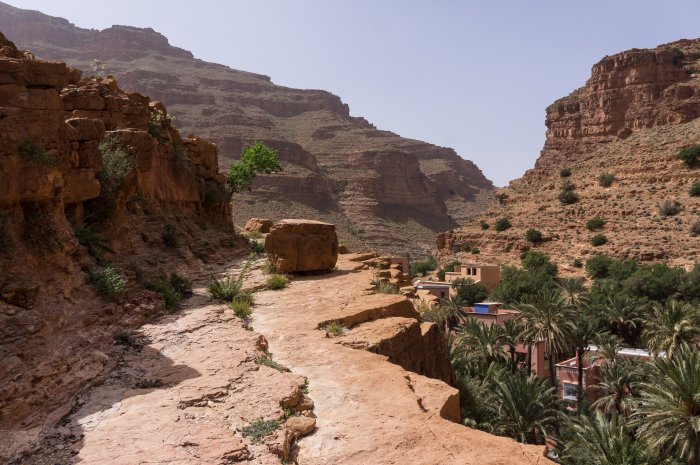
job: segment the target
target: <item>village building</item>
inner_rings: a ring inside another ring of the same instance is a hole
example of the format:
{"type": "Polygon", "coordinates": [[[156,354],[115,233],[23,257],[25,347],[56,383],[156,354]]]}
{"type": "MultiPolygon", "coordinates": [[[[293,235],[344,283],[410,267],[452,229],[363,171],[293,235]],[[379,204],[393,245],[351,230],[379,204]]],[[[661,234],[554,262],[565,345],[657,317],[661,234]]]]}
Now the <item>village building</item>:
{"type": "Polygon", "coordinates": [[[483,284],[487,290],[491,291],[499,285],[500,281],[500,267],[496,265],[487,265],[466,264],[462,265],[459,265],[459,269],[453,272],[445,272],[445,282],[449,284],[458,279],[469,279],[477,283],[483,284]]]}

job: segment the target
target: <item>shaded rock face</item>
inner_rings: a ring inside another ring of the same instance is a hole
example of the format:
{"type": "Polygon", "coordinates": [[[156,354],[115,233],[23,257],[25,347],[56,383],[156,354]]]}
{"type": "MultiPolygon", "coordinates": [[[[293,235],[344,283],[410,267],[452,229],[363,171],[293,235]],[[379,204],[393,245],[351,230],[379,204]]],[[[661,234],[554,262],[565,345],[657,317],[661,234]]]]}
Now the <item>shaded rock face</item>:
{"type": "Polygon", "coordinates": [[[81,72],[62,63],[36,60],[30,52],[19,51],[0,33],[0,354],[0,425],[6,428],[30,429],[58,419],[67,412],[59,408],[85,384],[111,366],[112,333],[137,325],[164,311],[162,297],[143,289],[143,284],[173,271],[182,272],[202,265],[221,250],[231,252],[234,245],[229,206],[211,195],[224,189],[215,146],[195,137],[184,138],[166,121],[148,132],[154,113],[165,108],[143,96],[122,91],[113,79],[81,79],[81,72]],[[99,263],[111,263],[127,282],[128,296],[112,301],[101,299],[86,282],[86,272],[99,263]],[[105,156],[99,145],[107,136],[114,140],[130,166],[120,184],[113,186],[111,197],[105,197],[105,156]],[[167,248],[162,235],[168,224],[177,244],[167,248]]]}
{"type": "Polygon", "coordinates": [[[273,224],[272,220],[268,219],[256,218],[252,218],[245,224],[245,231],[252,232],[269,233],[270,229],[273,224]]]}
{"type": "Polygon", "coordinates": [[[391,132],[379,130],[363,118],[350,116],[349,107],[338,97],[325,91],[292,89],[273,84],[268,77],[236,70],[194,59],[189,52],[168,45],[166,38],[152,30],[117,26],[101,31],[79,29],[65,20],[19,9],[0,3],[0,29],[23,47],[31,48],[41,58],[60,59],[87,72],[94,58],[104,61],[107,73],[115,76],[123,87],[164,102],[177,116],[176,124],[184,131],[200,134],[218,145],[223,166],[238,158],[242,147],[259,140],[278,150],[285,171],[256,179],[253,191],[236,196],[235,221],[242,225],[249,217],[262,217],[277,220],[287,217],[312,217],[336,224],[341,242],[353,250],[373,249],[392,254],[409,251],[416,255],[432,250],[435,233],[455,226],[491,204],[493,185],[472,162],[462,159],[451,149],[401,137],[391,132]]]}
{"type": "Polygon", "coordinates": [[[648,50],[631,50],[604,58],[592,68],[591,77],[581,89],[547,107],[547,139],[534,168],[501,192],[507,196],[502,204],[491,208],[464,227],[439,236],[437,245],[445,256],[467,244],[466,250],[479,247],[482,260],[493,262],[518,262],[520,253],[534,246],[523,238],[527,229],[536,228],[542,232],[545,240],[537,249],[552,255],[565,273],[582,273],[571,265],[574,259],[585,260],[598,253],[643,261],[668,260],[672,265],[691,266],[700,254],[700,242],[689,234],[691,225],[698,221],[700,200],[689,195],[690,186],[699,179],[697,167],[689,167],[675,157],[679,150],[700,142],[700,39],[678,41],[648,50]],[[565,181],[572,183],[579,200],[571,205],[562,205],[558,198],[565,181]],[[676,216],[664,217],[658,207],[665,201],[678,201],[682,209],[676,216]],[[591,232],[585,228],[586,221],[598,215],[607,222],[601,231],[591,232]],[[508,216],[513,227],[500,233],[493,230],[495,219],[508,216]],[[604,246],[593,247],[590,242],[592,235],[604,233],[609,241],[604,246]],[[615,179],[608,188],[600,184],[599,177],[605,173],[613,175],[615,179]],[[560,171],[567,168],[573,173],[567,178],[560,177],[560,171]],[[484,231],[480,226],[482,220],[491,227],[484,231]]]}
{"type": "Polygon", "coordinates": [[[275,263],[278,271],[282,273],[290,273],[324,271],[329,271],[335,268],[338,256],[338,242],[335,230],[335,225],[309,220],[302,220],[288,219],[277,222],[271,229],[265,240],[265,251],[275,263]]]}

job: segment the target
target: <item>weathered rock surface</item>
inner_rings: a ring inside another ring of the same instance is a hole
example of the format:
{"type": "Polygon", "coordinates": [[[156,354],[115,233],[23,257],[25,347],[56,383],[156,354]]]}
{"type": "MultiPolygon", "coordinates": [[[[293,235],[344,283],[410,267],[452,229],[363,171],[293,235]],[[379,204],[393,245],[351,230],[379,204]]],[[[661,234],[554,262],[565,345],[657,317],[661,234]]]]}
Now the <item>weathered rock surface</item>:
{"type": "MultiPolygon", "coordinates": [[[[357,263],[342,255],[338,263],[338,271],[327,275],[298,278],[285,290],[263,292],[257,295],[253,321],[255,329],[265,334],[276,360],[309,380],[309,395],[314,401],[316,428],[314,433],[299,441],[298,462],[306,464],[393,464],[397,463],[426,464],[543,465],[552,463],[543,456],[543,447],[523,445],[503,437],[498,437],[459,425],[459,400],[457,391],[442,381],[422,376],[391,362],[406,346],[391,343],[386,345],[387,353],[382,355],[366,350],[373,341],[390,340],[389,334],[402,334],[410,320],[416,322],[414,307],[402,296],[378,294],[366,295],[367,284],[372,278],[371,270],[356,270],[357,263]],[[329,321],[339,321],[351,327],[345,336],[329,337],[319,328],[329,321]],[[356,342],[366,339],[357,349],[344,343],[351,338],[356,342]],[[372,325],[377,331],[369,331],[365,325],[372,325]]],[[[426,347],[422,355],[428,355],[430,348],[426,347]]]]}
{"type": "Polygon", "coordinates": [[[435,233],[456,226],[491,203],[493,186],[472,162],[462,159],[451,149],[401,137],[388,131],[379,130],[363,118],[350,116],[349,108],[336,96],[325,91],[292,89],[273,84],[268,77],[236,70],[195,59],[189,52],[169,45],[166,38],[150,29],[116,26],[100,31],[77,28],[65,20],[0,4],[0,29],[23,47],[30,48],[42,58],[59,59],[88,72],[95,57],[103,61],[107,73],[115,76],[124,87],[164,102],[177,116],[176,124],[184,131],[199,134],[219,145],[223,165],[238,157],[243,146],[259,140],[277,149],[286,171],[257,179],[253,191],[240,196],[234,212],[237,223],[242,225],[250,217],[272,218],[309,217],[336,224],[341,241],[353,250],[375,249],[387,253],[425,253],[432,249],[435,233]]]}
{"type": "Polygon", "coordinates": [[[585,260],[597,252],[644,261],[666,260],[673,265],[689,266],[700,257],[700,239],[689,234],[691,225],[700,220],[700,198],[689,196],[689,187],[700,179],[697,167],[689,168],[674,156],[682,149],[700,142],[700,39],[678,41],[648,50],[635,49],[604,58],[592,68],[591,77],[584,86],[547,107],[547,139],[536,166],[501,192],[507,196],[503,205],[494,206],[466,226],[438,237],[438,246],[444,255],[451,255],[455,249],[480,248],[481,260],[489,262],[517,262],[520,253],[534,246],[523,238],[529,228],[540,229],[546,241],[535,247],[551,255],[565,273],[582,273],[571,265],[574,259],[585,260]],[[564,207],[557,198],[565,181],[573,182],[579,202],[564,207]],[[665,217],[658,212],[660,204],[667,200],[680,202],[682,209],[678,215],[665,217]],[[599,216],[607,222],[602,231],[589,232],[584,225],[593,216],[599,216]],[[495,219],[507,216],[514,227],[501,233],[492,230],[495,219]],[[604,233],[608,239],[607,245],[593,248],[589,239],[599,232],[604,233]],[[616,178],[610,187],[602,187],[597,179],[604,173],[610,173],[616,178]],[[567,179],[560,178],[560,170],[569,168],[573,174],[567,179]],[[483,231],[480,226],[481,220],[490,223],[490,229],[483,231]]]}
{"type": "Polygon", "coordinates": [[[18,50],[0,34],[0,354],[0,429],[23,433],[52,424],[67,413],[65,403],[90,381],[100,377],[116,363],[110,355],[115,332],[142,324],[164,311],[162,297],[142,286],[175,270],[183,274],[236,253],[229,205],[208,198],[207,193],[224,189],[215,146],[195,137],[184,138],[166,121],[149,133],[149,124],[155,112],[164,108],[146,97],[122,91],[113,79],[81,79],[80,72],[62,63],[35,60],[31,53],[18,50]],[[122,149],[131,167],[110,198],[102,196],[107,188],[99,174],[104,162],[99,143],[109,134],[122,149]],[[101,299],[86,281],[86,273],[99,262],[110,262],[127,283],[126,296],[113,300],[101,299]],[[163,238],[166,225],[170,225],[175,244],[168,248],[163,238]]]}
{"type": "Polygon", "coordinates": [[[338,255],[338,241],[334,225],[312,220],[286,219],[278,222],[272,227],[265,239],[265,251],[275,263],[278,271],[282,273],[292,273],[322,271],[329,271],[335,268],[338,255]]]}
{"type": "Polygon", "coordinates": [[[246,223],[244,229],[248,232],[252,232],[269,233],[270,229],[273,225],[273,221],[269,219],[251,218],[246,223]]]}

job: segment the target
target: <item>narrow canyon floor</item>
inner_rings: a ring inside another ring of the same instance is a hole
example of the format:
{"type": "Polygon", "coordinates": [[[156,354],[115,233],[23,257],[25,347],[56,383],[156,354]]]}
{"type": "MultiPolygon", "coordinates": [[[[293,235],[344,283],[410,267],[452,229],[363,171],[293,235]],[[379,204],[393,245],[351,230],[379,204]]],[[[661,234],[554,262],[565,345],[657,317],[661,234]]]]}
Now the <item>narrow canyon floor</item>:
{"type": "MultiPolygon", "coordinates": [[[[357,269],[359,263],[341,255],[337,270],[328,274],[295,278],[285,290],[256,292],[251,328],[223,304],[211,300],[206,293],[207,274],[195,277],[195,294],[183,303],[183,309],[118,338],[122,346],[119,366],[98,384],[83,392],[72,412],[54,432],[45,432],[46,441],[37,452],[15,463],[23,465],[88,464],[219,464],[242,463],[269,464],[289,463],[312,464],[470,464],[505,465],[549,463],[540,447],[522,445],[508,439],[473,430],[451,421],[457,408],[456,390],[441,382],[410,372],[388,361],[387,357],[361,349],[363,342],[392,338],[407,316],[399,313],[401,296],[369,293],[371,271],[357,269]],[[258,419],[284,421],[283,426],[257,443],[242,434],[242,428],[258,419]],[[327,321],[342,321],[352,328],[342,337],[330,337],[321,328],[327,321]],[[281,371],[258,363],[268,350],[271,358],[291,371],[281,371]]],[[[260,287],[266,276],[256,268],[246,281],[248,286],[260,287]]],[[[243,265],[239,260],[222,271],[235,276],[243,265]]]]}

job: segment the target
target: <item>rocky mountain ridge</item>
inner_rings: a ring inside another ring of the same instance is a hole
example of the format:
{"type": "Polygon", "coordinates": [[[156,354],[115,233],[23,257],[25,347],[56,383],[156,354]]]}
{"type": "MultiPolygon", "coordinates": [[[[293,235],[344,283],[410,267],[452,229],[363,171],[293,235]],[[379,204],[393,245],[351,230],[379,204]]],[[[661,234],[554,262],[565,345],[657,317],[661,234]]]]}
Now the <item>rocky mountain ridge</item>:
{"type": "Polygon", "coordinates": [[[189,52],[169,45],[166,38],[150,29],[116,26],[100,31],[76,28],[66,20],[16,8],[0,3],[0,29],[23,47],[31,48],[39,57],[60,60],[87,71],[95,57],[103,62],[107,73],[115,76],[124,88],[139,92],[165,103],[177,117],[175,124],[183,131],[196,133],[216,143],[220,150],[222,167],[239,155],[242,147],[258,139],[277,149],[286,170],[282,173],[261,177],[250,194],[241,195],[233,210],[236,222],[242,225],[248,217],[311,217],[337,224],[342,242],[352,249],[373,247],[383,251],[424,253],[433,246],[435,232],[447,229],[465,221],[491,203],[493,186],[473,163],[459,157],[453,150],[406,138],[377,129],[363,118],[350,116],[349,108],[336,96],[326,91],[293,89],[275,85],[268,77],[194,59],[189,52]]]}
{"type": "Polygon", "coordinates": [[[675,157],[681,149],[700,143],[700,39],[678,41],[647,50],[634,49],[604,58],[592,67],[591,77],[584,86],[547,107],[547,137],[543,150],[533,169],[498,193],[501,203],[492,207],[466,226],[441,235],[437,241],[444,256],[456,253],[466,258],[471,250],[479,249],[483,261],[516,263],[521,252],[534,248],[550,254],[566,273],[580,274],[583,270],[572,266],[574,260],[585,260],[598,253],[644,261],[666,260],[674,265],[689,266],[700,257],[700,239],[691,233],[691,226],[700,220],[700,198],[689,195],[690,186],[700,180],[698,165],[688,166],[675,157]],[[532,228],[542,231],[543,243],[535,244],[525,238],[526,231],[532,228]],[[586,221],[599,216],[605,223],[601,230],[588,231],[586,221]],[[508,218],[513,227],[501,232],[494,231],[495,222],[501,218],[508,218]],[[571,190],[579,200],[564,205],[559,198],[563,190],[571,190]],[[590,242],[595,234],[605,234],[607,244],[595,246],[590,242]],[[678,212],[667,214],[663,205],[677,203],[678,212]],[[605,174],[612,176],[611,185],[606,187],[599,178],[605,174]]]}

